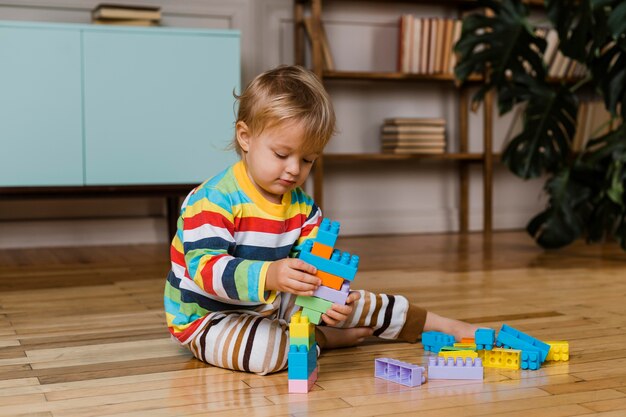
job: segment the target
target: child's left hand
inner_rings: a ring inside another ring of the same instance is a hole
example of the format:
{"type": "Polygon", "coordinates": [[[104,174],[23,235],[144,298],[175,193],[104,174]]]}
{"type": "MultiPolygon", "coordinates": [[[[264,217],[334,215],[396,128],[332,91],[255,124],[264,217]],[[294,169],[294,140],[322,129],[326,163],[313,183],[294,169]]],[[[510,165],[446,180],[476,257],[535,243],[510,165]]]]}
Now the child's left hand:
{"type": "Polygon", "coordinates": [[[354,308],[354,302],[360,298],[360,292],[350,292],[346,300],[346,305],[341,305],[334,303],[329,310],[321,316],[323,321],[330,326],[334,326],[341,322],[346,320],[352,312],[354,308]]]}

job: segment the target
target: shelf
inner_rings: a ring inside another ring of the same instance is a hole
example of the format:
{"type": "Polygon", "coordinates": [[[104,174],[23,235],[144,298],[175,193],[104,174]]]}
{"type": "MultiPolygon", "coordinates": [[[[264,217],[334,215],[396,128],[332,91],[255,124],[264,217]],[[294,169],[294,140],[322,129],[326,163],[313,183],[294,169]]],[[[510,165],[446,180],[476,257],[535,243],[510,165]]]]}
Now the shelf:
{"type": "MultiPolygon", "coordinates": [[[[389,80],[393,81],[396,80],[401,81],[405,80],[416,81],[437,81],[453,83],[457,81],[452,74],[419,74],[395,72],[380,72],[358,71],[323,71],[322,76],[324,79],[347,80],[389,80]]],[[[482,77],[477,75],[469,77],[468,81],[478,82],[482,81],[482,77]]]]}
{"type": "Polygon", "coordinates": [[[347,162],[370,161],[393,161],[416,160],[451,160],[474,161],[481,161],[485,158],[482,153],[454,153],[432,154],[402,154],[380,153],[334,153],[323,155],[324,162],[347,162]]]}

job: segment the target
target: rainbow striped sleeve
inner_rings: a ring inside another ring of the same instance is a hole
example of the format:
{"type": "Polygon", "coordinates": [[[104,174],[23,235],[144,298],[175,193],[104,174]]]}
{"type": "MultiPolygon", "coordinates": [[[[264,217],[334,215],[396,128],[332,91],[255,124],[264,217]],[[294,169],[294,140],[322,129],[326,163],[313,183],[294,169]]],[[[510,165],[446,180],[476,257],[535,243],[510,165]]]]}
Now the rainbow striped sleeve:
{"type": "Polygon", "coordinates": [[[182,249],[188,275],[202,291],[222,299],[261,303],[271,303],[277,294],[265,290],[265,278],[270,262],[246,260],[231,255],[236,247],[233,205],[229,194],[217,188],[205,186],[190,196],[182,216],[182,249]]]}

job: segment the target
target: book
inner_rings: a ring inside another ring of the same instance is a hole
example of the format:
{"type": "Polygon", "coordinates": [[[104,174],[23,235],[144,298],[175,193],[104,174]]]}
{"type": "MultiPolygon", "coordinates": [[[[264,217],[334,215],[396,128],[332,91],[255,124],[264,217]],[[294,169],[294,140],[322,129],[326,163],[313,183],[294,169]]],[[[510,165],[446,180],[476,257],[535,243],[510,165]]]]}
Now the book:
{"type": "Polygon", "coordinates": [[[381,151],[384,153],[403,154],[441,154],[445,153],[445,148],[385,148],[381,151]]]}
{"type": "Polygon", "coordinates": [[[93,24],[106,25],[132,26],[148,27],[153,26],[159,26],[159,21],[140,19],[94,19],[92,22],[93,24]]]}
{"type": "Polygon", "coordinates": [[[451,54],[449,66],[449,73],[454,74],[454,69],[458,60],[458,56],[456,52],[454,52],[454,48],[456,44],[459,40],[461,36],[462,28],[462,20],[455,20],[454,25],[452,43],[451,50],[451,54]]]}
{"type": "Polygon", "coordinates": [[[111,19],[123,19],[150,20],[159,21],[161,18],[161,12],[160,7],[154,6],[142,6],[118,4],[104,4],[104,3],[96,6],[92,11],[92,20],[111,19]]]}
{"type": "Polygon", "coordinates": [[[421,42],[422,28],[421,30],[422,23],[422,19],[418,18],[413,18],[412,43],[412,56],[410,68],[411,73],[419,73],[419,62],[421,54],[421,42]]]}
{"type": "Polygon", "coordinates": [[[402,125],[384,125],[381,129],[381,133],[394,133],[417,134],[434,134],[445,135],[445,126],[424,126],[402,125]]]}
{"type": "Polygon", "coordinates": [[[436,18],[430,18],[429,51],[428,55],[427,68],[426,74],[434,74],[435,70],[437,51],[437,35],[439,23],[440,19],[436,18]]]}
{"type": "Polygon", "coordinates": [[[426,74],[428,71],[428,65],[430,42],[430,30],[431,20],[427,18],[422,19],[422,32],[421,37],[419,65],[418,73],[422,74],[426,74]]]}
{"type": "Polygon", "coordinates": [[[397,117],[395,118],[385,118],[384,121],[385,124],[392,124],[403,125],[405,124],[426,125],[445,126],[445,119],[441,118],[423,118],[401,117],[397,117]]]}
{"type": "Polygon", "coordinates": [[[450,61],[453,54],[453,36],[455,20],[451,19],[445,19],[445,27],[443,47],[442,73],[450,73],[450,61]]]}

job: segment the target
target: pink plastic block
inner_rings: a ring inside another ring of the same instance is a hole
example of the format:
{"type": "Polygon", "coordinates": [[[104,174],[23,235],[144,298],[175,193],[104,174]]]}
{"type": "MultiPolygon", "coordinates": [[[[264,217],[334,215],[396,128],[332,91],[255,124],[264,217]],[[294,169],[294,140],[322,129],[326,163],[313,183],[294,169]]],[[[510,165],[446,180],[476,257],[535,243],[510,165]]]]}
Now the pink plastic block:
{"type": "Polygon", "coordinates": [[[337,290],[321,285],[313,294],[313,296],[342,305],[346,303],[347,296],[348,296],[350,288],[350,282],[345,279],[342,285],[341,290],[337,290]]]}
{"type": "Polygon", "coordinates": [[[431,379],[483,379],[483,371],[482,360],[479,358],[467,358],[464,362],[463,358],[457,358],[455,362],[453,358],[446,359],[442,357],[429,357],[428,378],[431,379]]]}
{"type": "Polygon", "coordinates": [[[318,375],[318,371],[319,367],[316,367],[307,380],[294,380],[288,379],[288,393],[308,393],[316,382],[318,375]]]}

